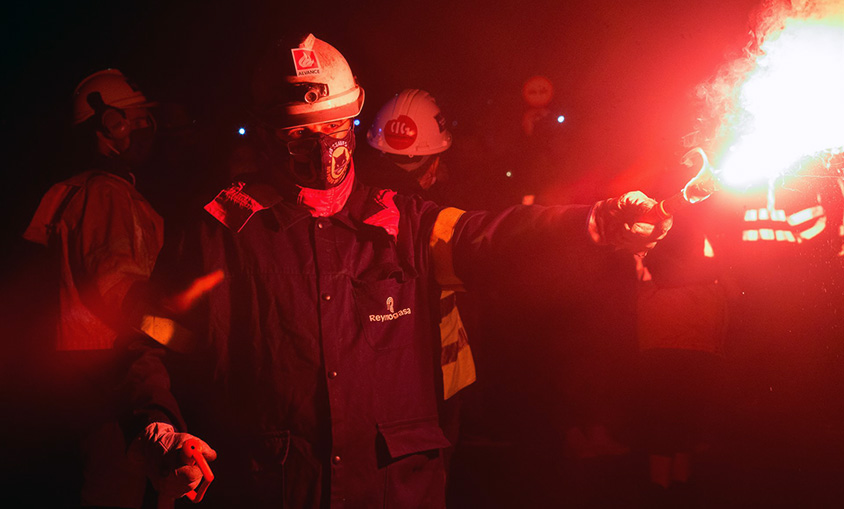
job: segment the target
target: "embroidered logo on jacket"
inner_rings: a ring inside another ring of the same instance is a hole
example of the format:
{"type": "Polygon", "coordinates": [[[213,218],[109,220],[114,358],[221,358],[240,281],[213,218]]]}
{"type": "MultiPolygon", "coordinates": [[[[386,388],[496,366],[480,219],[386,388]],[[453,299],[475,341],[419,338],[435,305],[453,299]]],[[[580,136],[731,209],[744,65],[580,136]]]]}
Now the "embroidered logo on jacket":
{"type": "Polygon", "coordinates": [[[388,297],[386,300],[386,309],[390,312],[386,314],[376,315],[369,315],[369,320],[372,322],[381,322],[394,320],[406,315],[410,315],[412,312],[411,308],[405,308],[395,312],[395,305],[393,297],[388,297]]]}

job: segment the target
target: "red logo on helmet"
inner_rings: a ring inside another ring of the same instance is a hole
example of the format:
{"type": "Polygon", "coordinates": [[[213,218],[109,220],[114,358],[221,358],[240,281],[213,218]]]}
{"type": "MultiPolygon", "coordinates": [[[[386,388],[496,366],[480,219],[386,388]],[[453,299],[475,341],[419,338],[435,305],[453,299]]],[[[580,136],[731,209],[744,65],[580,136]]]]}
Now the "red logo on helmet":
{"type": "Polygon", "coordinates": [[[398,118],[389,120],[385,125],[384,130],[384,136],[385,140],[390,147],[397,149],[405,149],[412,145],[416,140],[418,132],[415,122],[409,117],[401,114],[398,118]]]}
{"type": "Polygon", "coordinates": [[[291,50],[297,77],[298,76],[302,76],[318,74],[320,73],[320,68],[317,56],[314,50],[302,48],[292,48],[291,50]]]}

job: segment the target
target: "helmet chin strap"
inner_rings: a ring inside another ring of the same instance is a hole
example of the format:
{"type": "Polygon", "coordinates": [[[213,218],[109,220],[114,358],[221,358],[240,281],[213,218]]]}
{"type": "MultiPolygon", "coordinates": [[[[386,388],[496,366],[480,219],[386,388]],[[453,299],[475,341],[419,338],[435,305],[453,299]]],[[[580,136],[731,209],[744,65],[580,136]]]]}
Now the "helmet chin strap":
{"type": "Polygon", "coordinates": [[[119,156],[121,153],[114,145],[112,140],[101,132],[97,131],[97,136],[99,144],[104,145],[108,152],[103,154],[105,156],[119,156]]]}
{"type": "Polygon", "coordinates": [[[437,180],[437,170],[439,166],[440,159],[439,154],[431,156],[426,156],[426,158],[421,166],[413,170],[408,172],[419,184],[425,191],[435,184],[437,180]]]}
{"type": "Polygon", "coordinates": [[[135,174],[129,170],[129,166],[119,157],[123,154],[114,146],[113,141],[102,133],[97,132],[98,140],[107,150],[107,154],[102,150],[98,150],[102,157],[106,158],[106,165],[114,165],[108,171],[116,174],[129,181],[135,188],[137,181],[135,174]]]}

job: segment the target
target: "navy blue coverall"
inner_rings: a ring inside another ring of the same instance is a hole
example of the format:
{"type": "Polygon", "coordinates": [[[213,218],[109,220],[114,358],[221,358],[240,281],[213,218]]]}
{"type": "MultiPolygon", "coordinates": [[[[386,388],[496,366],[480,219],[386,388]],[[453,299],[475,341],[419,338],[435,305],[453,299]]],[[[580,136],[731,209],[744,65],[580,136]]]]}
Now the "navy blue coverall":
{"type": "Polygon", "coordinates": [[[132,408],[140,425],[165,420],[207,441],[220,454],[212,466],[217,476],[202,504],[208,507],[444,507],[444,471],[438,449],[449,445],[438,425],[437,396],[442,391],[439,364],[439,300],[444,273],[452,270],[469,291],[480,281],[503,276],[506,270],[536,274],[536,282],[555,269],[530,257],[539,252],[577,256],[611,248],[595,246],[587,234],[588,207],[514,207],[500,214],[444,209],[431,202],[396,195],[393,202],[399,214],[397,236],[365,221],[384,210],[377,190],[356,183],[344,210],[331,217],[315,218],[297,204],[282,200],[252,216],[237,234],[207,214],[162,253],[154,278],[177,290],[193,279],[220,269],[224,279],[180,323],[195,333],[193,354],[176,355],[166,370],[161,346],[132,347],[137,354],[129,376],[132,408]],[[432,234],[443,242],[432,248],[432,234]]]}

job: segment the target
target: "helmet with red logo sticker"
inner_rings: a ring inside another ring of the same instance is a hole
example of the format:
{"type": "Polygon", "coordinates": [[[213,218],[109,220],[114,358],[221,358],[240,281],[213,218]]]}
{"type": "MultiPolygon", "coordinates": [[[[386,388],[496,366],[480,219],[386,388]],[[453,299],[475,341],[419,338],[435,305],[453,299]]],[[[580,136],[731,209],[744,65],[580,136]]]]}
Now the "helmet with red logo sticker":
{"type": "Polygon", "coordinates": [[[452,145],[452,134],[446,129],[444,117],[434,98],[427,92],[417,89],[406,89],[391,99],[379,110],[372,125],[367,133],[367,140],[370,145],[385,153],[409,156],[421,156],[442,153],[452,145]]]}
{"type": "Polygon", "coordinates": [[[288,128],[352,118],[360,113],[364,100],[364,90],[358,84],[346,60],[338,50],[329,44],[310,34],[294,43],[277,41],[259,62],[252,79],[253,112],[264,122],[276,128],[288,128]]]}

